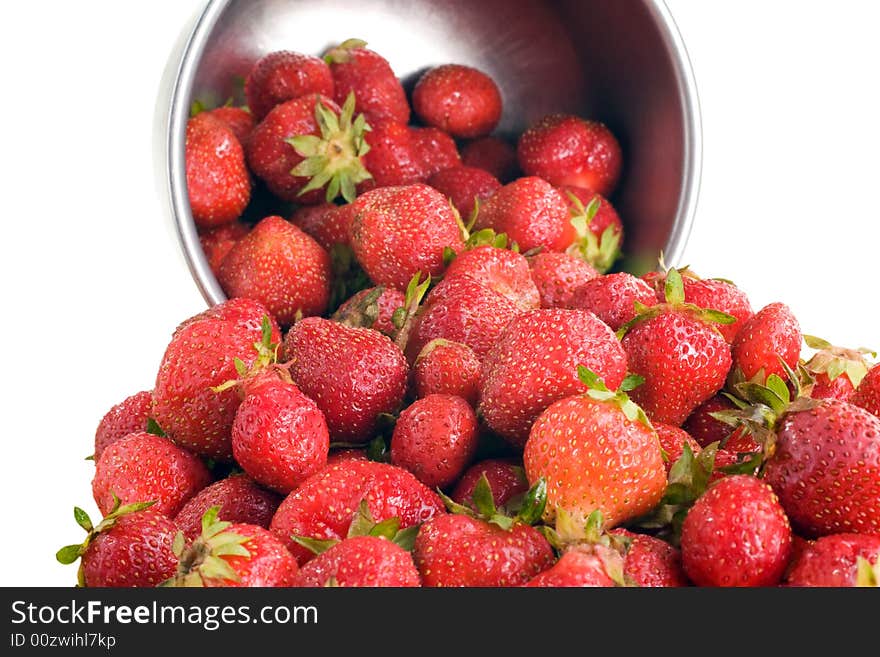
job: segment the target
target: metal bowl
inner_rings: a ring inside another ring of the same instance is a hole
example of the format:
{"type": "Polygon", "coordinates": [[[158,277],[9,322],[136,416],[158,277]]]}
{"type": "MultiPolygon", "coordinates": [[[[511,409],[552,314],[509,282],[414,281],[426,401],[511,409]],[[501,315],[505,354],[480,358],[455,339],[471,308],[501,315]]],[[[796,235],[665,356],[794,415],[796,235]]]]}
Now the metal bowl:
{"type": "Polygon", "coordinates": [[[569,112],[604,121],[618,137],[624,150],[624,174],[613,200],[626,224],[627,268],[646,269],[662,249],[669,263],[676,263],[688,239],[697,200],[701,164],[700,121],[697,93],[686,50],[670,14],[662,0],[481,0],[211,0],[182,36],[169,61],[157,110],[159,189],[168,196],[171,214],[193,277],[207,302],[214,304],[226,299],[202,252],[187,198],[184,152],[186,122],[193,99],[220,103],[240,92],[240,83],[259,56],[274,50],[287,49],[316,54],[349,37],[360,37],[389,60],[397,75],[409,81],[428,66],[450,62],[470,64],[491,74],[504,92],[504,114],[498,131],[511,137],[548,112],[569,112]]]}

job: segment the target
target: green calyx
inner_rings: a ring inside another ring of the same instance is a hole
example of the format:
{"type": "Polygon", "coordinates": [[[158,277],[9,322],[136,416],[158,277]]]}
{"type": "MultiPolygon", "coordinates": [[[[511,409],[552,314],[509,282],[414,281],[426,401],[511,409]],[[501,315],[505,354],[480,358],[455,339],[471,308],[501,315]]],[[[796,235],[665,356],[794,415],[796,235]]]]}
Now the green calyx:
{"type": "Polygon", "coordinates": [[[621,234],[612,223],[604,229],[600,236],[596,235],[591,228],[592,222],[601,205],[599,198],[595,196],[586,207],[576,195],[569,191],[567,195],[572,205],[570,222],[577,232],[577,240],[568,248],[568,253],[589,262],[599,273],[606,273],[620,256],[621,234]]]}
{"type": "Polygon", "coordinates": [[[432,283],[430,275],[425,275],[425,281],[421,280],[422,272],[416,272],[408,283],[405,293],[404,305],[396,309],[392,315],[392,323],[396,330],[394,337],[395,344],[403,351],[406,346],[413,324],[415,314],[432,283]]]}
{"type": "Polygon", "coordinates": [[[237,386],[243,381],[249,379],[269,369],[277,363],[280,343],[272,343],[272,328],[270,318],[264,314],[261,325],[261,340],[252,344],[257,354],[250,366],[238,357],[234,358],[234,366],[239,378],[231,379],[211,388],[213,392],[219,393],[237,386]]]}
{"type": "Polygon", "coordinates": [[[324,55],[324,59],[327,64],[339,64],[348,62],[350,59],[350,51],[356,49],[363,48],[367,45],[366,41],[356,38],[351,38],[344,41],[337,46],[331,49],[324,55]]]}
{"type": "Polygon", "coordinates": [[[627,393],[644,383],[644,378],[635,374],[630,374],[626,377],[617,391],[610,391],[600,377],[583,365],[579,365],[577,370],[579,380],[589,388],[585,394],[596,401],[605,401],[613,403],[619,407],[628,420],[640,422],[647,427],[653,429],[649,419],[642,409],[634,402],[630,398],[627,393]]]}
{"type": "Polygon", "coordinates": [[[880,558],[873,564],[866,558],[860,556],[857,558],[856,577],[855,587],[871,587],[873,588],[880,587],[880,558]]]}
{"type": "Polygon", "coordinates": [[[356,185],[373,177],[360,159],[371,149],[363,136],[371,129],[362,113],[353,120],[355,96],[350,92],[338,116],[319,100],[315,107],[315,118],[320,130],[320,136],[310,134],[294,136],[285,140],[305,159],[291,170],[291,176],[308,177],[309,181],[297,194],[302,195],[317,189],[326,188],[325,198],[328,203],[334,201],[340,194],[348,203],[356,198],[356,185]]]}
{"type": "Polygon", "coordinates": [[[367,294],[357,303],[353,304],[344,310],[339,309],[332,315],[331,319],[349,327],[353,327],[372,328],[379,316],[379,306],[378,301],[385,290],[384,286],[378,286],[367,294]]]}
{"type": "MultiPolygon", "coordinates": [[[[121,517],[144,510],[155,504],[155,501],[143,502],[122,505],[119,498],[113,493],[114,505],[109,513],[95,527],[86,511],[78,507],[74,507],[74,517],[77,524],[88,534],[82,543],[64,546],[56,552],[56,560],[65,565],[71,564],[78,560],[86,551],[92,541],[100,534],[111,529],[121,517]]],[[[85,586],[82,564],[78,571],[78,586],[85,586]]]]}
{"type": "MultiPolygon", "coordinates": [[[[388,540],[409,552],[413,550],[415,539],[419,529],[419,524],[401,530],[399,517],[394,517],[378,522],[373,519],[366,498],[360,502],[358,509],[353,518],[345,538],[351,538],[363,536],[371,536],[388,540]]],[[[291,536],[293,541],[317,555],[321,554],[341,541],[335,539],[317,539],[312,537],[300,536],[291,536]]]]}
{"type": "Polygon", "coordinates": [[[486,476],[483,472],[475,485],[471,498],[472,506],[458,504],[442,492],[437,490],[450,513],[462,515],[488,522],[508,531],[518,524],[535,525],[542,517],[546,506],[547,498],[546,482],[543,478],[539,480],[523,494],[516,496],[500,509],[496,506],[489,482],[486,476]]]}
{"type": "Polygon", "coordinates": [[[823,373],[832,381],[845,374],[854,387],[858,387],[862,380],[867,374],[870,367],[865,357],[869,355],[876,359],[876,352],[865,348],[853,349],[838,347],[825,340],[809,335],[803,335],[804,341],[808,347],[817,351],[803,367],[812,375],[823,373]]]}
{"type": "Polygon", "coordinates": [[[202,533],[188,548],[183,532],[178,532],[174,539],[172,550],[179,560],[177,572],[174,576],[159,585],[169,587],[202,587],[206,579],[213,579],[240,581],[240,577],[224,557],[235,556],[250,558],[251,554],[245,545],[251,538],[227,530],[233,524],[218,518],[220,506],[213,506],[205,512],[202,518],[202,533]]]}

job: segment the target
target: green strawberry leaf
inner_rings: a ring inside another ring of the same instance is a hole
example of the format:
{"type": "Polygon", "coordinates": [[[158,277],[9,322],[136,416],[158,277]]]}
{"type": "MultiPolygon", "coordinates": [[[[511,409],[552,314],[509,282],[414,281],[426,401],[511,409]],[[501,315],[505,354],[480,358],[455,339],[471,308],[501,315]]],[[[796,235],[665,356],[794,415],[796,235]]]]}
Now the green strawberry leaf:
{"type": "Polygon", "coordinates": [[[291,538],[294,542],[318,556],[340,542],[336,539],[319,539],[303,536],[292,535],[291,538]]]}
{"type": "Polygon", "coordinates": [[[147,418],[146,432],[154,435],[162,437],[166,437],[165,433],[158,424],[155,419],[151,418],[147,418]]]}
{"type": "Polygon", "coordinates": [[[473,505],[479,515],[485,519],[489,519],[496,515],[496,507],[490,485],[486,476],[485,472],[482,472],[475,486],[472,495],[472,499],[473,505]]]}
{"type": "Polygon", "coordinates": [[[94,528],[91,520],[87,512],[80,508],[75,506],[74,509],[74,517],[78,525],[83,528],[87,532],[91,532],[94,528]]]}
{"type": "Polygon", "coordinates": [[[832,348],[833,345],[829,342],[821,338],[806,334],[802,335],[804,341],[806,345],[812,349],[821,350],[828,349],[832,348]]]}
{"type": "Polygon", "coordinates": [[[645,378],[635,373],[628,373],[618,389],[623,392],[629,392],[645,383],[645,378]]]}
{"type": "Polygon", "coordinates": [[[522,500],[521,505],[516,514],[515,518],[518,522],[529,525],[533,525],[541,520],[547,504],[547,489],[546,480],[542,477],[532,486],[528,490],[522,500]]]}
{"type": "Polygon", "coordinates": [[[67,565],[74,563],[78,559],[79,559],[83,551],[83,544],[75,544],[69,545],[63,547],[56,552],[56,560],[62,564],[67,565]]]}
{"type": "Polygon", "coordinates": [[[682,277],[678,270],[674,268],[671,268],[667,271],[664,289],[665,297],[667,303],[673,305],[680,305],[684,303],[685,299],[684,289],[682,277]]]}

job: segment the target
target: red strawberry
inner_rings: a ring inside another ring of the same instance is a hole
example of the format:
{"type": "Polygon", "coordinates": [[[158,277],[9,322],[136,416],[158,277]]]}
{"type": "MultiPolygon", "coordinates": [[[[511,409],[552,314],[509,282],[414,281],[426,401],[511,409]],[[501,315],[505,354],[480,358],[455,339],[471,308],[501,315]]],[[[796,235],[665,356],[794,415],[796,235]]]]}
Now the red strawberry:
{"type": "Polygon", "coordinates": [[[852,587],[858,585],[859,559],[876,566],[880,557],[880,535],[843,533],[826,536],[805,547],[800,556],[794,559],[786,581],[789,586],[810,587],[852,587]]]}
{"type": "Polygon", "coordinates": [[[449,281],[459,276],[468,276],[511,300],[522,310],[538,309],[540,302],[539,291],[532,277],[527,259],[519,253],[489,245],[482,245],[464,250],[448,266],[443,279],[449,281]]]}
{"type": "Polygon", "coordinates": [[[823,339],[804,334],[803,339],[809,348],[818,350],[805,365],[805,369],[811,374],[814,380],[809,395],[815,399],[832,398],[847,401],[869,372],[869,366],[864,357],[871,352],[865,349],[848,349],[834,346],[823,339]]]}
{"type": "Polygon", "coordinates": [[[540,176],[554,185],[568,185],[589,189],[608,197],[617,185],[622,165],[622,154],[620,146],[613,134],[601,123],[573,116],[556,114],[545,117],[522,134],[518,143],[517,152],[520,167],[528,176],[540,176]]]}
{"type": "Polygon", "coordinates": [[[565,199],[553,186],[540,178],[529,177],[518,179],[498,189],[480,208],[476,223],[478,229],[492,228],[497,233],[506,233],[510,240],[517,243],[521,251],[527,251],[540,247],[554,251],[564,251],[575,241],[577,234],[573,225],[565,199]]]}
{"type": "Polygon", "coordinates": [[[371,438],[380,413],[394,413],[402,402],[406,389],[408,370],[407,362],[399,348],[387,337],[371,329],[350,327],[323,318],[307,318],[295,324],[286,336],[284,345],[291,377],[304,394],[313,399],[325,416],[333,441],[365,442],[371,438]]]}
{"type": "Polygon", "coordinates": [[[541,309],[520,314],[509,323],[483,363],[480,410],[489,427],[515,445],[524,446],[533,422],[553,402],[585,390],[585,385],[577,377],[577,365],[584,365],[597,374],[612,389],[616,389],[624,379],[627,367],[626,355],[610,329],[589,312],[554,309],[541,309]]]}
{"type": "Polygon", "coordinates": [[[330,467],[334,465],[346,462],[352,460],[356,460],[365,461],[369,460],[366,453],[366,449],[360,448],[348,448],[344,449],[334,450],[329,453],[326,467],[330,467]]]}
{"type": "Polygon", "coordinates": [[[579,239],[574,249],[579,256],[590,263],[603,273],[608,270],[619,256],[624,237],[623,224],[616,210],[610,202],[599,194],[584,188],[568,186],[561,186],[559,190],[567,200],[572,218],[579,235],[579,239]]]}
{"type": "MultiPolygon", "coordinates": [[[[394,312],[405,306],[406,297],[403,291],[388,287],[382,289],[376,302],[378,314],[373,322],[364,327],[371,328],[393,338],[399,330],[394,324],[393,319],[394,312]]],[[[362,290],[351,297],[340,306],[336,313],[337,317],[343,316],[352,311],[368,297],[380,288],[374,287],[362,290]]]]}
{"type": "Polygon", "coordinates": [[[253,115],[247,108],[230,106],[223,106],[204,112],[208,115],[224,123],[231,131],[242,146],[246,146],[252,131],[255,126],[255,120],[253,115]]]}
{"type": "Polygon", "coordinates": [[[434,189],[424,184],[381,188],[362,194],[353,205],[354,215],[351,226],[351,242],[357,260],[374,283],[403,290],[416,273],[433,276],[441,274],[444,268],[443,255],[447,247],[457,252],[464,246],[459,222],[447,199],[434,189]]]}
{"type": "Polygon", "coordinates": [[[552,517],[562,511],[576,523],[583,523],[595,510],[600,510],[607,526],[612,527],[648,512],[660,502],[666,487],[666,474],[657,434],[639,408],[629,400],[625,392],[612,393],[593,372],[581,367],[577,369],[583,385],[588,387],[586,394],[563,398],[548,406],[533,423],[523,455],[527,478],[531,484],[542,478],[547,481],[548,516],[552,517]]]}
{"type": "Polygon", "coordinates": [[[655,293],[648,284],[630,274],[623,272],[600,276],[585,283],[573,292],[570,307],[592,312],[615,331],[630,321],[638,314],[635,307],[636,302],[646,306],[656,305],[655,293]]]}
{"type": "Polygon", "coordinates": [[[472,507],[472,500],[478,481],[485,476],[495,503],[501,508],[518,495],[525,494],[528,489],[528,483],[522,466],[512,459],[488,459],[472,465],[462,476],[458,482],[451,496],[452,500],[459,504],[472,507]]]}
{"type": "Polygon", "coordinates": [[[681,428],[659,422],[654,422],[653,426],[658,436],[660,446],[665,453],[667,458],[664,459],[664,465],[668,476],[671,468],[678,460],[682,456],[684,449],[684,444],[688,445],[693,453],[696,454],[700,452],[701,447],[694,438],[681,428]]]}
{"type": "Polygon", "coordinates": [[[428,178],[427,183],[448,197],[463,219],[470,217],[474,211],[476,204],[485,202],[495,191],[501,187],[501,183],[491,174],[482,169],[460,165],[444,169],[435,173],[428,178]]]}
{"type": "Polygon", "coordinates": [[[329,585],[343,587],[420,587],[419,574],[409,553],[394,543],[384,538],[371,536],[355,536],[344,540],[317,556],[302,567],[297,576],[294,585],[300,587],[321,587],[329,585]]]}
{"type": "Polygon", "coordinates": [[[682,559],[685,572],[694,583],[701,586],[772,586],[780,581],[791,556],[792,535],[788,519],[771,488],[754,477],[743,475],[731,475],[712,485],[696,502],[687,515],[682,526],[681,541],[682,559]]]}
{"type": "Polygon", "coordinates": [[[586,544],[572,547],[566,550],[554,565],[525,584],[530,587],[613,587],[618,585],[608,571],[620,567],[620,555],[613,550],[601,545],[592,545],[586,544]]]}
{"type": "Polygon", "coordinates": [[[328,252],[337,244],[348,245],[351,221],[353,214],[351,204],[339,206],[327,203],[314,206],[302,206],[291,216],[291,222],[298,226],[301,230],[309,235],[328,252]]]}
{"type": "Polygon", "coordinates": [[[393,122],[386,122],[375,127],[364,137],[370,148],[363,157],[364,164],[373,177],[362,182],[358,189],[359,194],[376,187],[407,185],[423,181],[426,177],[422,162],[417,152],[411,129],[404,124],[393,122]]]}
{"type": "Polygon", "coordinates": [[[460,157],[454,140],[447,133],[432,127],[410,128],[410,134],[415,157],[422,171],[425,180],[439,171],[460,165],[460,157]]]}
{"type": "Polygon", "coordinates": [[[260,221],[249,234],[234,245],[221,264],[219,280],[225,292],[231,297],[245,297],[257,300],[264,305],[278,323],[285,326],[292,324],[297,317],[321,314],[326,310],[329,298],[331,271],[330,258],[318,243],[294,225],[277,216],[269,216],[260,221]]]}
{"type": "Polygon", "coordinates": [[[328,467],[307,480],[282,502],[271,523],[271,529],[287,546],[301,564],[313,558],[314,554],[294,541],[291,537],[304,537],[321,540],[340,540],[346,537],[362,501],[366,501],[369,515],[378,522],[398,517],[401,530],[412,527],[428,520],[443,510],[443,503],[436,493],[425,486],[406,470],[391,465],[363,460],[348,460],[328,467]]]}
{"type": "Polygon", "coordinates": [[[155,500],[152,510],[173,517],[191,497],[210,483],[210,474],[202,462],[193,454],[175,445],[166,438],[143,432],[130,434],[108,446],[96,463],[96,469],[92,484],[93,497],[102,513],[109,514],[116,508],[117,498],[123,505],[155,500]]]}
{"type": "Polygon", "coordinates": [[[474,138],[488,135],[496,126],[502,115],[502,99],[500,91],[492,78],[475,68],[456,64],[447,64],[429,69],[420,78],[414,87],[412,99],[415,112],[426,124],[439,128],[458,138],[474,138]]]}
{"type": "Polygon", "coordinates": [[[496,137],[484,137],[469,142],[462,146],[460,155],[463,165],[479,168],[489,172],[502,183],[508,182],[516,177],[518,169],[518,164],[515,149],[506,142],[496,137]]]}
{"type": "Polygon", "coordinates": [[[765,307],[744,323],[732,345],[733,365],[734,377],[763,383],[772,373],[784,379],[788,378],[786,371],[780,363],[781,358],[791,370],[797,366],[802,338],[798,322],[787,306],[781,303],[773,303],[765,307]]]}
{"type": "Polygon", "coordinates": [[[93,525],[87,513],[78,507],[74,508],[74,515],[79,525],[88,533],[82,544],[69,545],[59,550],[56,556],[59,562],[66,565],[82,557],[78,575],[78,586],[83,587],[154,587],[173,575],[178,562],[171,548],[178,528],[164,515],[149,508],[150,502],[123,506],[116,505],[97,526],[93,525]]]}
{"type": "Polygon", "coordinates": [[[733,410],[735,405],[725,397],[719,394],[708,399],[697,407],[685,421],[682,426],[696,441],[701,446],[705,447],[712,443],[726,440],[734,430],[731,426],[715,418],[710,414],[714,413],[733,410]]]}
{"type": "Polygon", "coordinates": [[[323,468],[326,464],[329,447],[329,432],[323,414],[315,403],[301,392],[291,383],[283,380],[273,373],[245,383],[245,396],[237,411],[232,431],[232,445],[235,459],[248,474],[261,484],[284,494],[288,493],[311,475],[323,468]]]}
{"type": "Polygon", "coordinates": [[[478,434],[477,417],[468,402],[459,397],[442,394],[431,394],[416,401],[401,412],[394,429],[390,445],[391,462],[412,472],[422,483],[431,488],[445,488],[457,480],[471,460],[477,447],[478,434]]]}
{"type": "Polygon", "coordinates": [[[413,383],[416,396],[422,398],[432,394],[442,394],[457,395],[473,406],[477,404],[479,392],[480,362],[473,350],[464,344],[439,338],[431,341],[420,351],[413,366],[413,383]]]}
{"type": "Polygon", "coordinates": [[[212,228],[233,222],[241,216],[250,199],[251,184],[242,147],[230,129],[222,122],[206,114],[200,114],[188,121],[186,131],[185,153],[187,186],[193,219],[200,228],[212,228]]]}
{"type": "Polygon", "coordinates": [[[198,537],[201,532],[202,517],[211,507],[218,506],[218,518],[235,523],[244,523],[267,528],[281,500],[278,495],[261,487],[245,474],[236,474],[216,482],[203,489],[187,502],[174,518],[175,523],[188,539],[192,540],[198,537]]]}
{"type": "Polygon", "coordinates": [[[106,447],[131,433],[141,432],[147,430],[152,398],[152,391],[143,391],[130,396],[118,404],[114,405],[102,418],[96,430],[95,439],[94,457],[97,462],[106,447]]]}
{"type": "Polygon", "coordinates": [[[614,529],[611,534],[629,539],[630,543],[624,558],[624,575],[639,587],[682,587],[690,585],[682,567],[680,551],[664,541],[648,535],[632,533],[624,529],[614,529]]]}
{"type": "Polygon", "coordinates": [[[289,51],[276,51],[264,55],[256,62],[245,80],[245,93],[249,109],[257,120],[262,120],[275,105],[307,95],[320,94],[329,97],[334,96],[334,82],[329,68],[325,62],[317,57],[289,51]]]}
{"type": "Polygon", "coordinates": [[[215,276],[219,277],[220,266],[224,258],[235,244],[249,232],[250,226],[238,221],[210,230],[200,232],[199,238],[202,248],[212,272],[215,276]]]}
{"type": "Polygon", "coordinates": [[[870,412],[876,416],[880,416],[880,365],[874,365],[858,386],[856,390],[851,396],[850,402],[870,412]]]}
{"type": "Polygon", "coordinates": [[[275,195],[285,200],[309,204],[319,203],[323,200],[330,202],[340,195],[349,202],[355,198],[355,185],[371,177],[361,159],[368,149],[363,134],[369,129],[362,116],[353,119],[354,97],[347,98],[342,108],[324,95],[310,94],[280,104],[274,107],[252,132],[247,148],[247,160],[253,173],[261,178],[275,195]]]}
{"type": "Polygon", "coordinates": [[[356,39],[349,39],[328,51],[324,58],[330,67],[335,84],[335,97],[340,104],[352,91],[357,99],[357,111],[363,113],[370,124],[377,125],[386,122],[409,123],[410,109],[403,89],[387,61],[376,53],[365,48],[366,42],[356,39]]]}
{"type": "Polygon", "coordinates": [[[532,279],[539,290],[542,308],[569,308],[576,290],[599,275],[592,265],[581,259],[565,253],[547,252],[542,252],[529,258],[532,279]]]}

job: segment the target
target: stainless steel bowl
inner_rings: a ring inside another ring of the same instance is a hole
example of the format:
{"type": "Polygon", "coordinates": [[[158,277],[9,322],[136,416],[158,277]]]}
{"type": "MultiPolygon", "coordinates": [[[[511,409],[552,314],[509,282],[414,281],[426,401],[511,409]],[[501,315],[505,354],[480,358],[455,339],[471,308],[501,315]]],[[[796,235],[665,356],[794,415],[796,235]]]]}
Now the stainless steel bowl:
{"type": "Polygon", "coordinates": [[[618,136],[625,152],[624,176],[613,199],[627,227],[626,249],[629,268],[644,268],[663,250],[669,263],[676,263],[688,239],[697,200],[701,164],[700,121],[697,93],[685,47],[663,0],[481,0],[211,0],[185,33],[171,57],[157,111],[160,190],[168,195],[172,217],[193,277],[206,300],[212,304],[226,299],[202,252],[186,195],[184,140],[189,108],[194,99],[220,102],[240,92],[240,82],[260,55],[281,48],[318,54],[332,44],[353,36],[367,40],[370,47],[387,57],[398,76],[410,79],[427,66],[448,62],[467,63],[486,71],[498,81],[504,95],[504,115],[498,131],[512,136],[548,112],[569,112],[603,120],[618,136]]]}

